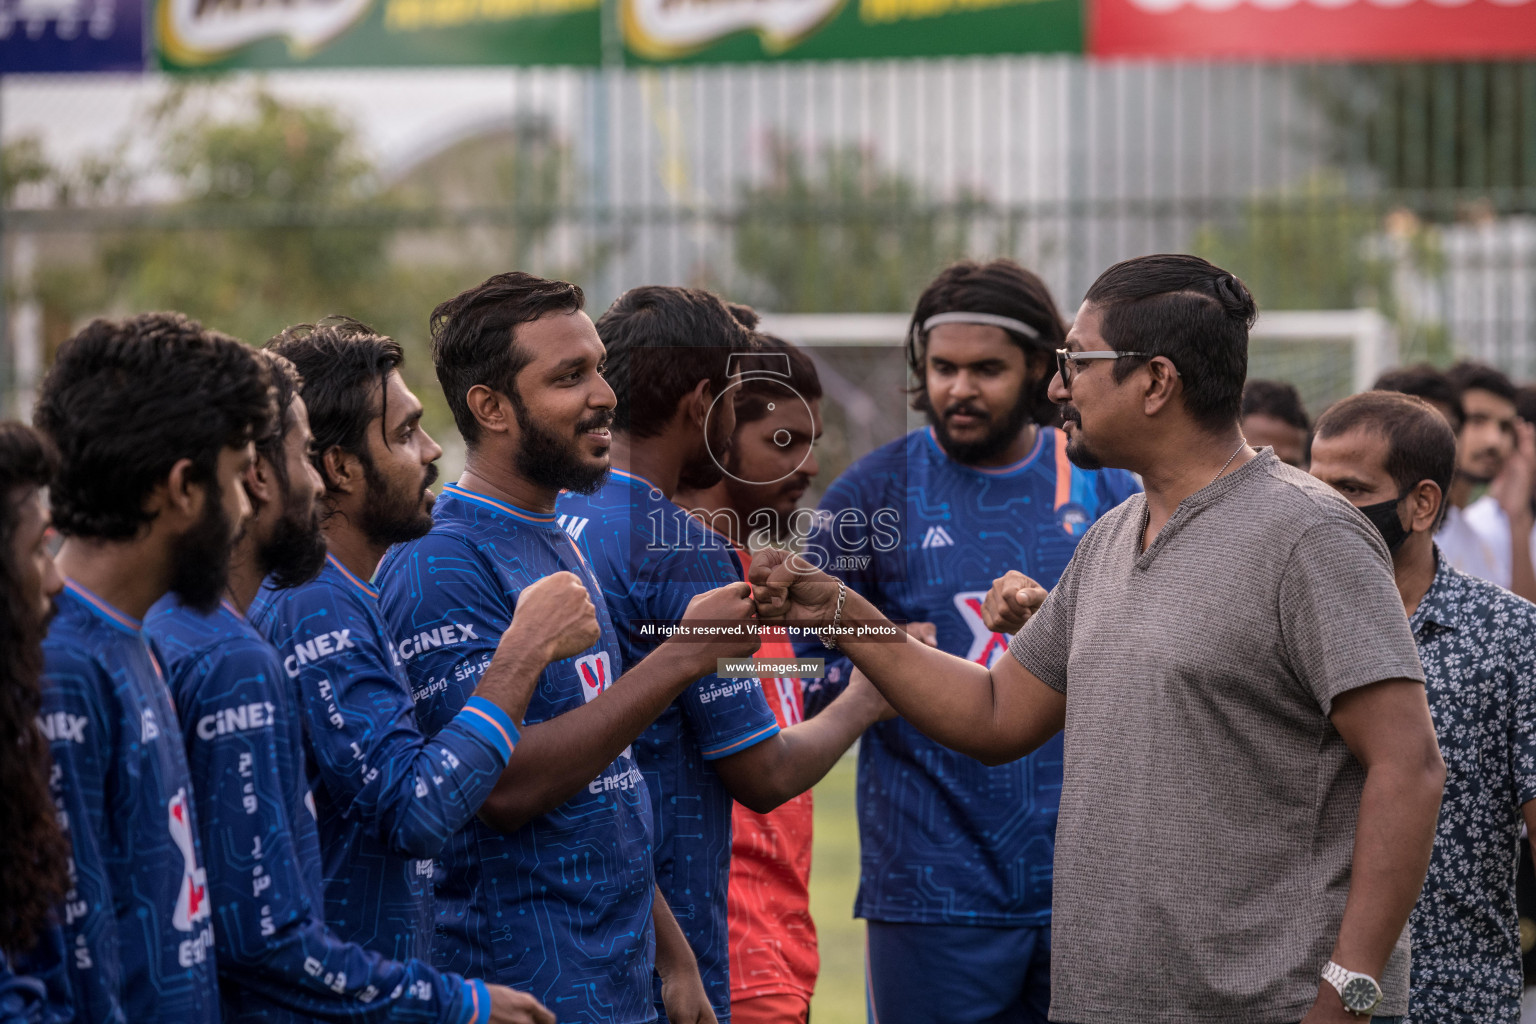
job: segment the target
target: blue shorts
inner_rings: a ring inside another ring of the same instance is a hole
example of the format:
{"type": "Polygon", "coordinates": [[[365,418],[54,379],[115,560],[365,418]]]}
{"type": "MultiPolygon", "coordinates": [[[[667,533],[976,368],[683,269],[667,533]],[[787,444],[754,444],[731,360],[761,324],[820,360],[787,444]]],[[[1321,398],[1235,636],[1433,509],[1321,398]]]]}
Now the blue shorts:
{"type": "Polygon", "coordinates": [[[1050,928],[907,924],[869,921],[867,925],[866,986],[869,1024],[1046,1024],[1050,1000],[1050,928]]]}

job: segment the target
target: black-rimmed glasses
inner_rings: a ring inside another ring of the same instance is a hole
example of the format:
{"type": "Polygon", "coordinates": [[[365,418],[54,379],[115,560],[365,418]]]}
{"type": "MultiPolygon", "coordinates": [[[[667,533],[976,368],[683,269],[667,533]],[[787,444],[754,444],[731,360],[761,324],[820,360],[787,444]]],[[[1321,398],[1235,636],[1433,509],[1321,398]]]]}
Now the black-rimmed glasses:
{"type": "Polygon", "coordinates": [[[1055,349],[1057,369],[1061,376],[1064,386],[1070,387],[1074,376],[1081,368],[1078,364],[1090,361],[1114,360],[1125,357],[1146,356],[1151,354],[1137,351],[1073,351],[1065,348],[1055,349]]]}

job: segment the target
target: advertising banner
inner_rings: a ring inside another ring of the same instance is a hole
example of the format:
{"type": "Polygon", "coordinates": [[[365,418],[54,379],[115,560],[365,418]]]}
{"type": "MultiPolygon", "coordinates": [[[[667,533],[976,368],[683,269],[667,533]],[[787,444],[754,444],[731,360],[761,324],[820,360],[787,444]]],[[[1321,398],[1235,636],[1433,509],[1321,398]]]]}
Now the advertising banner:
{"type": "Polygon", "coordinates": [[[509,65],[594,65],[600,62],[601,0],[289,0],[283,3],[248,3],[241,0],[155,0],[154,41],[161,66],[170,70],[199,71],[236,68],[509,65]]]}
{"type": "Polygon", "coordinates": [[[1095,56],[1293,59],[1466,58],[1536,55],[1536,0],[1092,0],[1090,50],[1095,56]]]}
{"type": "Polygon", "coordinates": [[[117,72],[141,72],[146,64],[143,34],[144,9],[141,0],[0,0],[0,73],[117,72]]]}
{"type": "Polygon", "coordinates": [[[820,60],[1048,52],[1081,52],[1083,47],[1082,0],[619,0],[624,43],[630,63],[697,61],[820,60]]]}

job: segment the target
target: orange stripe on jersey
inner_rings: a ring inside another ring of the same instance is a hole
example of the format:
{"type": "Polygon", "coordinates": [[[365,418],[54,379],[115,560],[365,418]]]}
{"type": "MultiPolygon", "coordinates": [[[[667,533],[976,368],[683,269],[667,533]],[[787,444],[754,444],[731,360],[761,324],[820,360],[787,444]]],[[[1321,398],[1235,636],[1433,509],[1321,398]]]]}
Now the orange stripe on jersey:
{"type": "MultiPolygon", "coordinates": [[[[1058,429],[1055,433],[1055,457],[1056,467],[1055,508],[1059,510],[1071,499],[1072,465],[1067,455],[1067,439],[1065,433],[1058,429]]],[[[1067,525],[1066,529],[1071,533],[1071,528],[1067,525]]]]}

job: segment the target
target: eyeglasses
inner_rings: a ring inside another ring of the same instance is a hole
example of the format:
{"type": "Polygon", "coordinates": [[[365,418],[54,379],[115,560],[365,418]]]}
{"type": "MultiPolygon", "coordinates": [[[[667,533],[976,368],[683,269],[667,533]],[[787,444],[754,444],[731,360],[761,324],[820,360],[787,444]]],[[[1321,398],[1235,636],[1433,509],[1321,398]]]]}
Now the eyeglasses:
{"type": "Polygon", "coordinates": [[[1099,351],[1075,352],[1065,348],[1055,350],[1058,373],[1062,376],[1063,385],[1070,387],[1074,376],[1081,368],[1079,364],[1090,361],[1113,360],[1126,357],[1148,356],[1151,354],[1137,351],[1099,351]]]}

